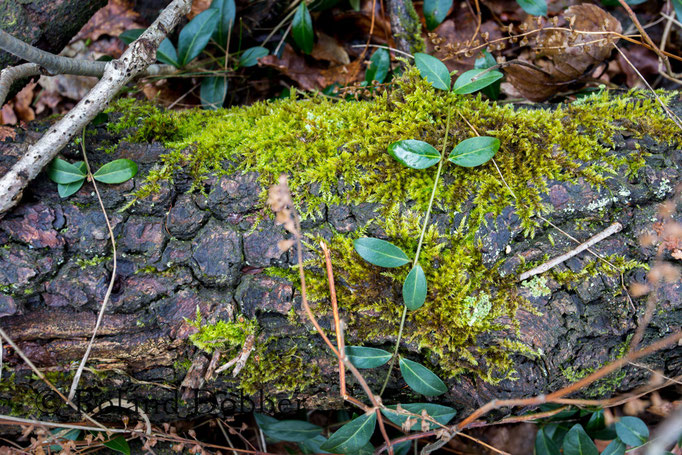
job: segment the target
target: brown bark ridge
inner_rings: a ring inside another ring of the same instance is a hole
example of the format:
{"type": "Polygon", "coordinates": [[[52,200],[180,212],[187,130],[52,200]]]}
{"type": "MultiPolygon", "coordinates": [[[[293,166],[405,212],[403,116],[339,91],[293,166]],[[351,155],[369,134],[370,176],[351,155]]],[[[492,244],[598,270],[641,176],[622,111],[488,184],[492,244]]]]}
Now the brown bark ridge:
{"type": "MultiPolygon", "coordinates": [[[[115,158],[133,158],[142,170],[135,179],[117,186],[102,185],[100,190],[111,219],[120,254],[114,290],[76,399],[87,410],[116,397],[139,402],[155,422],[253,410],[288,412],[297,408],[339,408],[344,405],[338,394],[337,362],[303,320],[297,283],[264,273],[265,267],[293,265],[294,254],[280,253],[276,246],[285,231],[263,218],[262,189],[254,174],[224,176],[210,180],[204,194],[187,192],[191,182],[183,173],[152,196],[123,211],[127,193],[139,186],[146,173],[166,151],[159,143],[120,143],[113,153],[98,152],[118,140],[101,125],[88,130],[89,159],[96,167],[115,158]],[[263,350],[256,349],[237,379],[225,373],[206,381],[203,376],[211,357],[188,342],[198,307],[205,322],[233,319],[238,313],[258,320],[257,346],[268,346],[263,350]],[[178,389],[190,369],[189,383],[201,387],[187,393],[178,389]]],[[[109,279],[111,253],[103,217],[89,184],[69,199],[60,199],[55,185],[42,173],[28,188],[21,203],[0,221],[0,325],[50,378],[66,390],[73,371],[84,351],[109,279]]],[[[516,358],[517,380],[504,380],[494,385],[467,374],[446,381],[450,391],[436,400],[466,412],[492,399],[529,396],[555,390],[623,354],[645,306],[645,299],[636,300],[637,311],[633,313],[623,296],[613,296],[621,281],[597,273],[568,288],[549,279],[547,292],[534,293],[523,287],[519,289],[542,316],[520,310],[521,340],[541,352],[540,358],[516,358]]],[[[656,255],[655,249],[640,246],[637,237],[651,227],[660,202],[671,194],[670,183],[679,181],[682,151],[646,137],[637,144],[649,153],[637,179],[627,182],[629,203],[606,205],[608,217],[623,224],[623,231],[599,243],[601,254],[616,253],[647,263],[656,255]]],[[[15,353],[6,350],[0,392],[0,413],[73,419],[68,406],[60,405],[15,353]]],[[[589,186],[579,182],[551,182],[547,202],[556,208],[570,204],[576,210],[553,219],[561,228],[578,237],[587,238],[576,229],[576,220],[599,222],[589,205],[596,198],[589,186]]],[[[668,282],[658,290],[659,304],[645,335],[644,345],[680,327],[682,320],[682,285],[668,282]]],[[[558,256],[575,245],[565,239],[551,239],[542,228],[533,239],[514,233],[514,250],[529,261],[558,256]]],[[[348,206],[326,210],[323,218],[305,223],[304,228],[323,233],[333,229],[349,231],[361,226],[365,208],[348,206]]],[[[587,396],[606,396],[631,389],[648,381],[649,372],[630,365],[586,392],[587,396]]],[[[18,130],[16,141],[0,143],[0,173],[4,173],[45,126],[35,125],[33,131],[18,130]]],[[[644,364],[669,376],[682,375],[682,347],[677,346],[643,359],[644,364]]],[[[503,256],[509,229],[491,229],[483,234],[492,259],[503,256]]],[[[385,395],[385,401],[416,401],[397,374],[385,395]]],[[[430,356],[407,342],[400,352],[428,366],[430,356]]],[[[568,270],[578,273],[591,259],[583,252],[563,265],[568,270]]],[[[369,384],[378,389],[386,370],[365,370],[369,384]]],[[[68,159],[79,160],[80,150],[73,144],[62,152],[68,159]]],[[[635,269],[625,280],[645,282],[645,270],[635,269]]],[[[616,137],[616,148],[635,147],[628,138],[616,137]]],[[[375,346],[390,350],[394,337],[377,340],[375,346]]],[[[349,379],[354,395],[361,397],[360,389],[349,379]]],[[[496,224],[504,227],[505,210],[496,224]]],[[[329,328],[329,317],[321,320],[329,328]]]]}

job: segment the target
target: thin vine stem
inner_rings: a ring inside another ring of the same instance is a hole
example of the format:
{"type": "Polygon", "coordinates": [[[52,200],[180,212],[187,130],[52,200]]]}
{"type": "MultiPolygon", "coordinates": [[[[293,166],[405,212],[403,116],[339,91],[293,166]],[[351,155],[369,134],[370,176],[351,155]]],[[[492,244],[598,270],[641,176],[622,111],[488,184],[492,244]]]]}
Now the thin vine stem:
{"type": "MultiPolygon", "coordinates": [[[[433,187],[418,244],[414,260],[412,265],[413,269],[418,264],[419,258],[430,216],[437,188],[443,165],[445,161],[445,155],[447,144],[452,110],[449,106],[448,111],[445,134],[443,138],[442,152],[443,156],[439,162],[437,171],[433,187]]],[[[407,312],[407,306],[403,305],[403,310],[396,343],[395,345],[394,352],[389,365],[389,369],[379,394],[379,396],[383,395],[389,381],[397,356],[404,328],[407,312]]]]}

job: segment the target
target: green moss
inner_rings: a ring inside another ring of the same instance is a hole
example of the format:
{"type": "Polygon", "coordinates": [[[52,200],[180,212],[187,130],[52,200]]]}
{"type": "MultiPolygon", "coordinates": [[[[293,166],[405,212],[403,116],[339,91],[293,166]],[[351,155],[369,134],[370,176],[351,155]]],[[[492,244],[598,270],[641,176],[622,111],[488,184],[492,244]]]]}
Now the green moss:
{"type": "Polygon", "coordinates": [[[134,132],[125,138],[132,142],[143,142],[162,141],[170,139],[176,134],[175,123],[170,116],[151,103],[137,101],[131,98],[122,98],[112,104],[109,108],[103,112],[110,113],[114,112],[123,114],[117,121],[111,122],[107,125],[107,129],[111,132],[117,134],[121,133],[128,129],[135,128],[134,132]]]}
{"type": "Polygon", "coordinates": [[[88,259],[82,258],[77,258],[76,263],[80,268],[82,270],[91,267],[95,267],[104,262],[111,260],[111,256],[101,256],[96,255],[92,258],[88,259]]]}
{"type": "MultiPolygon", "coordinates": [[[[291,339],[280,339],[272,338],[258,346],[251,355],[245,367],[239,374],[239,388],[248,394],[253,394],[260,390],[273,389],[278,392],[291,393],[305,390],[309,387],[322,382],[319,366],[309,361],[310,358],[314,358],[314,353],[299,353],[298,348],[291,339]]],[[[325,356],[326,352],[319,352],[319,356],[325,356]]]]}
{"type": "MultiPolygon", "coordinates": [[[[278,339],[274,337],[256,344],[239,376],[238,388],[248,394],[252,394],[264,389],[290,393],[301,391],[314,384],[320,382],[319,367],[305,360],[298,352],[298,348],[293,339],[278,339]],[[306,375],[301,375],[300,371],[305,371],[306,375]]],[[[257,322],[239,316],[235,322],[219,320],[213,324],[202,324],[202,318],[198,308],[196,318],[189,323],[199,329],[197,333],[190,335],[190,340],[196,347],[210,353],[220,349],[224,358],[229,359],[239,355],[246,338],[257,331],[257,322]]],[[[184,360],[185,364],[179,361],[178,366],[190,367],[192,361],[184,360]]]]}
{"type": "MultiPolygon", "coordinates": [[[[517,295],[516,275],[500,276],[496,266],[489,268],[482,263],[481,240],[474,235],[488,215],[497,216],[508,206],[514,206],[526,235],[532,236],[540,224],[536,215],[550,211],[541,201],[550,180],[574,182],[581,178],[598,188],[627,166],[633,174],[643,165],[643,153],[637,149],[625,158],[610,151],[615,133],[624,133],[636,139],[649,135],[661,142],[679,143],[682,135],[645,91],[614,97],[603,91],[555,109],[516,109],[483,100],[480,96],[463,96],[437,91],[420,78],[415,68],[408,68],[394,90],[367,101],[337,102],[321,97],[281,100],[216,111],[162,112],[155,108],[122,100],[112,108],[123,114],[110,128],[114,131],[140,126],[129,140],[160,140],[170,150],[150,172],[135,196],[142,198],[159,189],[162,182],[172,180],[178,171],[187,171],[194,179],[193,190],[202,189],[204,181],[211,176],[257,171],[264,204],[267,190],[285,172],[303,219],[319,216],[326,205],[377,202],[379,211],[372,224],[410,255],[415,251],[436,170],[415,171],[401,166],[386,151],[388,144],[401,139],[419,139],[441,148],[448,109],[453,109],[448,147],[474,135],[462,115],[481,133],[499,138],[503,146],[494,158],[517,200],[509,192],[492,164],[468,169],[446,164],[436,193],[435,210],[453,216],[465,212],[457,231],[440,233],[434,226],[428,228],[420,261],[430,286],[426,305],[408,315],[405,339],[437,356],[444,376],[452,376],[463,371],[475,371],[490,382],[513,375],[513,354],[533,355],[531,351],[511,338],[517,329],[516,310],[528,303],[517,295]],[[345,190],[336,191],[341,181],[345,190]]],[[[397,334],[401,311],[400,285],[408,273],[407,267],[383,270],[362,261],[353,251],[353,239],[363,235],[365,226],[352,234],[335,234],[330,244],[335,273],[345,285],[337,288],[340,304],[350,325],[347,334],[358,344],[397,334]]],[[[312,260],[307,274],[311,297],[320,313],[328,313],[326,276],[311,270],[323,270],[322,257],[312,260]]],[[[620,273],[596,261],[578,274],[554,272],[558,282],[570,285],[590,273],[620,273]]],[[[614,256],[609,259],[624,270],[641,265],[614,256]]],[[[280,270],[280,274],[299,280],[290,270],[280,270]]],[[[204,329],[208,341],[219,336],[204,329]]],[[[218,329],[231,331],[230,325],[218,329]]],[[[660,95],[666,100],[674,95],[660,95]]]]}
{"type": "Polygon", "coordinates": [[[196,347],[209,353],[218,350],[225,352],[233,351],[237,347],[241,347],[249,335],[254,334],[257,329],[257,320],[250,320],[240,316],[236,321],[229,321],[219,320],[213,324],[203,324],[201,315],[198,306],[196,316],[194,321],[188,321],[191,325],[197,328],[199,332],[190,335],[189,339],[196,347]]]}
{"type": "MultiPolygon", "coordinates": [[[[596,258],[591,259],[579,272],[574,272],[567,268],[562,270],[555,268],[550,271],[554,278],[561,284],[569,288],[573,288],[586,280],[599,274],[603,274],[607,276],[615,276],[639,268],[646,270],[650,269],[647,264],[634,260],[629,260],[621,255],[611,255],[609,256],[603,256],[604,261],[596,258]]],[[[619,288],[615,290],[619,295],[622,290],[619,288]]]]}

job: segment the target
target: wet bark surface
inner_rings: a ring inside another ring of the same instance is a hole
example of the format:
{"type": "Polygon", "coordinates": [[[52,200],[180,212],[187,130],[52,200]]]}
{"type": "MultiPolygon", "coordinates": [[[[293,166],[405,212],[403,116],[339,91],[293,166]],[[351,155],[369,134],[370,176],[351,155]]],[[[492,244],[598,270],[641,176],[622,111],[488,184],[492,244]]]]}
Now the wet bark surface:
{"type": "MultiPolygon", "coordinates": [[[[118,270],[112,294],[88,364],[96,373],[86,371],[78,399],[87,410],[118,396],[145,404],[149,417],[156,422],[251,410],[290,411],[299,408],[339,408],[337,365],[309,326],[288,319],[292,308],[303,322],[299,293],[293,282],[264,274],[264,267],[293,265],[294,253],[280,253],[276,243],[285,237],[285,231],[268,220],[260,195],[263,190],[254,174],[224,176],[208,181],[204,194],[187,192],[192,182],[186,174],[178,175],[172,184],[163,184],[160,192],[122,211],[133,191],[166,150],[159,144],[134,144],[123,141],[111,155],[98,150],[119,140],[100,126],[87,139],[90,160],[96,167],[115,158],[131,158],[141,166],[137,178],[120,185],[99,185],[119,247],[118,270]],[[293,377],[305,377],[317,368],[319,381],[293,394],[278,392],[278,384],[265,381],[256,394],[243,394],[237,387],[241,379],[225,374],[207,381],[202,379],[211,357],[193,347],[187,337],[196,330],[186,319],[194,319],[198,307],[209,323],[241,314],[259,319],[258,343],[274,338],[268,350],[281,353],[296,345],[304,370],[291,372],[293,377]],[[188,374],[187,359],[193,363],[189,373],[201,390],[190,391],[181,403],[179,386],[188,374]]],[[[111,249],[104,220],[90,183],[69,199],[59,199],[56,186],[43,173],[25,192],[22,203],[0,221],[0,324],[37,366],[47,370],[61,387],[68,389],[69,375],[87,346],[111,273],[111,249]]],[[[621,355],[647,302],[638,298],[634,312],[620,290],[620,277],[598,274],[567,287],[549,278],[545,295],[520,285],[519,290],[541,315],[519,310],[521,340],[543,354],[539,359],[516,358],[517,380],[505,380],[495,386],[469,374],[446,381],[450,391],[436,400],[465,412],[494,398],[529,396],[555,390],[570,382],[571,373],[590,371],[621,355]]],[[[653,228],[660,202],[670,196],[682,169],[682,151],[649,137],[637,142],[619,135],[614,153],[641,147],[651,154],[635,180],[618,174],[600,191],[583,182],[550,182],[545,202],[552,207],[551,221],[582,241],[618,220],[625,228],[594,247],[603,255],[616,254],[650,264],[657,249],[641,247],[637,237],[653,228]]],[[[485,260],[491,264],[502,260],[501,273],[516,273],[522,262],[557,256],[576,246],[551,228],[541,228],[534,238],[524,238],[518,218],[511,207],[479,231],[485,260]]],[[[73,415],[31,373],[15,352],[5,349],[0,413],[40,413],[57,418],[73,415]]],[[[680,327],[682,320],[682,285],[673,282],[658,289],[658,306],[643,343],[660,338],[680,327]]],[[[332,229],[348,233],[363,225],[373,212],[372,204],[356,206],[328,206],[322,219],[307,222],[303,229],[328,237],[332,229]]],[[[648,381],[649,372],[630,366],[592,390],[587,396],[601,396],[627,391],[648,381]]],[[[45,126],[35,126],[29,131],[20,131],[15,141],[0,143],[0,173],[4,172],[45,126]]],[[[649,356],[641,362],[670,376],[682,375],[682,347],[677,346],[649,356]]],[[[418,401],[425,398],[410,396],[397,374],[384,400],[418,401]]],[[[402,353],[438,371],[430,355],[404,343],[402,353]]],[[[584,252],[558,267],[578,273],[593,259],[584,252]]],[[[377,389],[386,370],[366,370],[369,383],[377,389]]],[[[624,277],[626,283],[646,281],[644,269],[635,269],[624,277]]],[[[80,149],[73,144],[62,154],[70,160],[80,159],[80,149]]],[[[388,350],[395,338],[388,336],[374,344],[388,350]]],[[[350,378],[356,397],[362,395],[350,378]]],[[[439,228],[452,229],[446,220],[439,228]]]]}

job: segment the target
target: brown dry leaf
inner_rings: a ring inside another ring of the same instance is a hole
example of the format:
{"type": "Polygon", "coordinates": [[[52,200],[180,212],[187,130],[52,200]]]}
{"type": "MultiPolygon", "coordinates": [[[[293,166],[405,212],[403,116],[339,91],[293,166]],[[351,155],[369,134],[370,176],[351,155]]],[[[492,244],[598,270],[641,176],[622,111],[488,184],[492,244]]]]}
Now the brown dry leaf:
{"type": "MultiPolygon", "coordinates": [[[[640,73],[647,79],[658,75],[658,57],[654,52],[641,46],[635,46],[621,50],[640,73]]],[[[644,83],[632,67],[619,52],[617,58],[617,64],[620,70],[626,77],[626,85],[630,88],[645,87],[644,83]]]]}
{"type": "Polygon", "coordinates": [[[17,125],[18,120],[13,108],[14,103],[11,101],[4,105],[0,111],[0,124],[5,125],[17,125]]]}
{"type": "MultiPolygon", "coordinates": [[[[618,39],[609,34],[587,34],[581,33],[573,34],[566,31],[555,31],[547,33],[548,43],[543,42],[541,38],[538,47],[540,54],[550,57],[554,64],[553,73],[559,80],[566,81],[580,78],[586,71],[604,61],[612,53],[613,45],[618,39]]],[[[589,3],[569,7],[564,13],[564,18],[573,25],[574,31],[595,32],[607,31],[609,32],[622,33],[621,23],[613,16],[597,6],[589,3]]]]}
{"type": "Polygon", "coordinates": [[[336,39],[322,32],[318,32],[317,35],[318,40],[313,49],[311,55],[314,59],[328,61],[334,64],[343,65],[350,63],[350,59],[347,52],[339,43],[336,39]]]}
{"type": "Polygon", "coordinates": [[[633,297],[637,298],[647,294],[650,292],[650,288],[646,284],[638,283],[631,283],[630,286],[630,292],[633,297]]]}
{"type": "Polygon", "coordinates": [[[35,119],[35,113],[31,105],[34,95],[33,91],[37,84],[34,81],[28,84],[16,95],[14,109],[19,120],[26,122],[31,121],[35,119]]]}
{"type": "Polygon", "coordinates": [[[327,86],[326,79],[321,73],[321,70],[308,65],[304,57],[296,53],[290,45],[286,44],[281,58],[271,55],[261,58],[259,62],[259,66],[268,66],[276,69],[297,83],[303,90],[320,90],[327,86]]]}
{"type": "Polygon", "coordinates": [[[542,70],[515,64],[503,68],[508,80],[521,95],[531,101],[542,101],[554,95],[560,89],[553,77],[542,70]]]}
{"type": "MultiPolygon", "coordinates": [[[[455,17],[442,22],[434,31],[441,43],[436,46],[430,39],[426,40],[427,53],[431,54],[443,61],[450,71],[464,72],[473,68],[475,60],[480,56],[480,51],[472,52],[467,58],[466,53],[458,53],[455,58],[451,58],[453,49],[466,50],[466,44],[470,42],[477,25],[476,18],[469,12],[468,8],[460,8],[453,12],[455,17]]],[[[502,37],[499,26],[493,21],[487,21],[482,24],[476,39],[482,44],[481,36],[488,36],[488,42],[502,37]]]]}
{"type": "Polygon", "coordinates": [[[81,29],[73,41],[90,39],[92,41],[96,41],[103,35],[108,35],[117,37],[124,31],[134,29],[145,28],[138,13],[133,10],[134,2],[127,0],[109,0],[108,4],[97,12],[81,29]]]}
{"type": "MultiPolygon", "coordinates": [[[[613,44],[619,40],[610,33],[594,33],[598,32],[609,32],[620,33],[622,29],[620,22],[610,14],[595,5],[588,3],[569,7],[564,13],[564,22],[560,25],[572,24],[573,33],[563,30],[544,30],[539,32],[531,45],[531,49],[538,55],[532,63],[529,58],[526,63],[539,67],[537,71],[530,69],[520,70],[517,65],[511,65],[504,70],[510,77],[510,81],[519,92],[532,101],[541,101],[560,91],[565,86],[579,80],[587,75],[610,55],[613,49],[613,44]],[[542,85],[540,89],[534,87],[535,83],[542,85]],[[545,73],[539,70],[544,69],[545,73]]],[[[540,18],[540,24],[543,28],[548,22],[540,18]]],[[[533,21],[524,23],[530,30],[533,21]]]]}
{"type": "Polygon", "coordinates": [[[193,0],[190,12],[187,16],[190,20],[196,16],[210,7],[212,0],[193,0]]]}
{"type": "Polygon", "coordinates": [[[351,84],[359,81],[359,76],[364,75],[361,71],[363,62],[358,59],[348,64],[334,67],[325,70],[321,70],[321,74],[325,77],[325,87],[335,83],[337,83],[343,86],[351,84]]]}
{"type": "Polygon", "coordinates": [[[16,136],[16,132],[14,128],[13,127],[5,126],[0,126],[0,142],[4,141],[7,139],[14,140],[16,136]]]}
{"type": "MultiPolygon", "coordinates": [[[[363,43],[367,41],[371,27],[372,17],[372,8],[373,2],[375,7],[374,22],[374,27],[371,39],[374,44],[388,45],[395,48],[390,29],[390,23],[386,15],[382,14],[381,5],[381,1],[365,0],[362,4],[360,11],[347,10],[335,8],[331,12],[331,20],[333,23],[333,28],[329,27],[328,30],[334,29],[336,39],[342,43],[363,43]]],[[[347,51],[350,55],[351,59],[360,56],[365,49],[364,47],[348,47],[347,51]]],[[[373,49],[368,49],[369,53],[373,52],[373,49]]]]}

